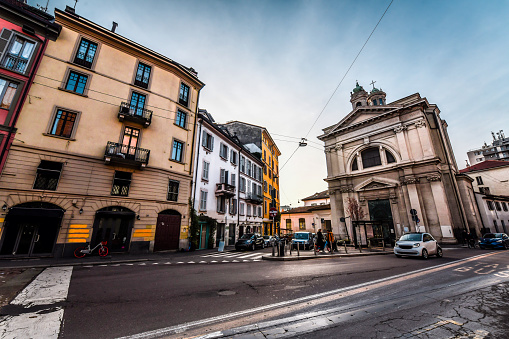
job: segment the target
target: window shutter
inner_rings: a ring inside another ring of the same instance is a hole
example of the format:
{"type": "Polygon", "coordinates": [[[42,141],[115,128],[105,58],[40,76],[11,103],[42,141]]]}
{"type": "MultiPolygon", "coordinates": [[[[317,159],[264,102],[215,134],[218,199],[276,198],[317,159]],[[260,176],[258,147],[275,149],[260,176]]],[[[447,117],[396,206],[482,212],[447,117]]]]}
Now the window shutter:
{"type": "Polygon", "coordinates": [[[206,131],[203,131],[202,136],[202,146],[206,147],[207,145],[207,135],[206,131]]]}
{"type": "Polygon", "coordinates": [[[229,176],[229,171],[225,171],[224,178],[224,183],[227,184],[228,184],[229,176]]]}
{"type": "Polygon", "coordinates": [[[217,197],[217,212],[221,212],[220,211],[221,200],[220,197],[217,197]]]}
{"type": "Polygon", "coordinates": [[[225,183],[225,171],[226,170],[222,169],[220,171],[220,183],[225,183]]]}
{"type": "Polygon", "coordinates": [[[4,52],[8,46],[8,43],[13,32],[7,29],[3,29],[0,35],[0,61],[4,52]]]}
{"type": "Polygon", "coordinates": [[[210,150],[212,151],[214,148],[214,138],[215,137],[211,136],[211,141],[210,150]]]}

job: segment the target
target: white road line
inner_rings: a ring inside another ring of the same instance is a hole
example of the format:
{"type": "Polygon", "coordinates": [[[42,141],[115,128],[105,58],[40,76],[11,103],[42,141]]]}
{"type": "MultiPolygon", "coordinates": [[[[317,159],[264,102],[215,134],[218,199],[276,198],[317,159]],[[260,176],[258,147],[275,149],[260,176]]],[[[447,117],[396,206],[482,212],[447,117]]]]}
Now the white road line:
{"type": "Polygon", "coordinates": [[[172,263],[170,262],[167,262],[163,264],[168,265],[172,263]]]}
{"type": "Polygon", "coordinates": [[[234,260],[231,262],[240,262],[238,260],[234,260]]]}
{"type": "MultiPolygon", "coordinates": [[[[284,301],[231,313],[173,326],[150,331],[144,332],[129,336],[122,337],[116,339],[125,339],[158,338],[167,335],[177,333],[182,333],[188,329],[214,323],[223,322],[241,316],[246,316],[270,310],[277,309],[304,302],[315,300],[320,298],[338,295],[345,292],[359,289],[397,279],[406,279],[410,276],[421,274],[428,271],[437,271],[443,269],[450,268],[461,264],[465,262],[472,261],[496,254],[497,253],[489,253],[458,260],[451,262],[412,271],[355,285],[319,293],[313,295],[309,295],[291,300],[284,301]]],[[[221,331],[207,335],[212,338],[221,331]]]]}
{"type": "Polygon", "coordinates": [[[210,262],[212,263],[216,263],[218,262],[214,260],[212,261],[210,262]]]}
{"type": "Polygon", "coordinates": [[[201,261],[198,263],[207,263],[207,261],[201,261]]]}
{"type": "Polygon", "coordinates": [[[194,264],[196,262],[192,261],[189,261],[188,264],[194,264]]]}
{"type": "Polygon", "coordinates": [[[35,305],[48,307],[43,310],[39,309],[35,312],[28,312],[13,316],[6,316],[0,322],[0,338],[58,338],[63,317],[64,309],[59,306],[54,306],[55,303],[62,302],[66,300],[73,268],[72,266],[67,266],[63,267],[51,267],[46,269],[33,280],[10,304],[23,306],[26,309],[35,305]]]}
{"type": "Polygon", "coordinates": [[[263,253],[255,253],[251,254],[242,256],[239,256],[239,258],[246,258],[255,257],[259,257],[263,256],[263,253]]]}
{"type": "Polygon", "coordinates": [[[224,263],[225,262],[230,262],[226,260],[221,261],[224,263]]]}

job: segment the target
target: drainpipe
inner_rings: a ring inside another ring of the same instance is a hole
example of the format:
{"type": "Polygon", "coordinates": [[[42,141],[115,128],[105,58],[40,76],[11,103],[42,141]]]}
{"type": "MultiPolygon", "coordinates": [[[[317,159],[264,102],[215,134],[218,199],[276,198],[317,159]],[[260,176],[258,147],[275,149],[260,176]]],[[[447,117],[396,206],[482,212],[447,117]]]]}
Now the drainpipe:
{"type": "Polygon", "coordinates": [[[43,43],[38,54],[35,62],[33,66],[33,70],[30,75],[22,94],[20,97],[21,102],[18,107],[13,117],[12,121],[4,146],[0,155],[0,164],[2,167],[0,177],[3,172],[4,166],[6,161],[2,161],[9,146],[9,141],[14,133],[16,124],[27,96],[29,90],[33,82],[35,75],[40,63],[43,54],[47,46],[47,41],[48,41],[46,37],[42,40],[36,36],[35,37],[43,43]]]}
{"type": "MultiPolygon", "coordinates": [[[[202,122],[200,122],[199,125],[198,141],[197,152],[196,156],[198,161],[200,152],[201,138],[202,133],[201,132],[202,126],[202,122]]],[[[196,196],[197,183],[197,179],[198,171],[195,171],[194,180],[193,186],[194,184],[193,200],[192,202],[194,206],[194,204],[196,196]]],[[[195,122],[195,126],[194,131],[195,129],[196,131],[196,126],[198,123],[198,115],[196,115],[195,122]]],[[[193,141],[194,139],[194,135],[195,131],[193,133],[193,141]]]]}

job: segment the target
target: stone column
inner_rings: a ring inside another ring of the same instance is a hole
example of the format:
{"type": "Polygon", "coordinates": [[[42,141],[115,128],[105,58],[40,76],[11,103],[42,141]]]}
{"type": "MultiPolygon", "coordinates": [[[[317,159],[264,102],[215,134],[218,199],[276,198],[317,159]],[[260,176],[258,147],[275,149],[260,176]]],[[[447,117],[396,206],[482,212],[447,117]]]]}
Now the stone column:
{"type": "MultiPolygon", "coordinates": [[[[441,176],[437,174],[428,176],[427,179],[430,183],[437,214],[439,221],[440,225],[448,226],[452,226],[452,223],[447,201],[445,190],[441,181],[441,176]]],[[[442,234],[441,229],[440,230],[440,234],[442,234]]]]}
{"type": "Polygon", "coordinates": [[[434,153],[429,133],[425,123],[424,119],[422,119],[415,123],[422,148],[424,158],[425,157],[433,157],[434,153]]]}
{"type": "MultiPolygon", "coordinates": [[[[420,179],[414,178],[409,178],[404,181],[404,184],[406,184],[406,186],[410,203],[410,209],[414,209],[417,211],[417,215],[419,219],[423,220],[423,216],[422,209],[421,210],[419,195],[417,189],[416,183],[418,183],[420,179]]],[[[411,231],[415,231],[416,229],[416,222],[412,221],[411,227],[411,231]]],[[[422,220],[421,223],[419,224],[422,224],[422,220]]]]}
{"type": "Polygon", "coordinates": [[[402,125],[398,125],[398,126],[394,128],[394,132],[396,133],[399,150],[403,161],[408,160],[410,159],[409,154],[408,147],[406,141],[405,135],[405,131],[407,127],[402,125]]]}

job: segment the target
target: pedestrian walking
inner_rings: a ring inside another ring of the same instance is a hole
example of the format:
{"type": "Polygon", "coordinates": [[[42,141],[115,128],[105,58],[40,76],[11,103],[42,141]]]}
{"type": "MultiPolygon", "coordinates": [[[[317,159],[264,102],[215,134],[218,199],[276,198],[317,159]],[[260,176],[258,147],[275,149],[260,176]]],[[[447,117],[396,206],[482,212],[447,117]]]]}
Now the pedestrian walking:
{"type": "Polygon", "coordinates": [[[326,238],[327,240],[328,246],[330,246],[330,252],[333,252],[334,248],[333,243],[334,245],[334,236],[331,230],[327,234],[326,238]]]}
{"type": "Polygon", "coordinates": [[[320,249],[324,251],[324,237],[321,231],[321,229],[318,229],[317,234],[317,242],[318,250],[320,250],[320,249]]]}

